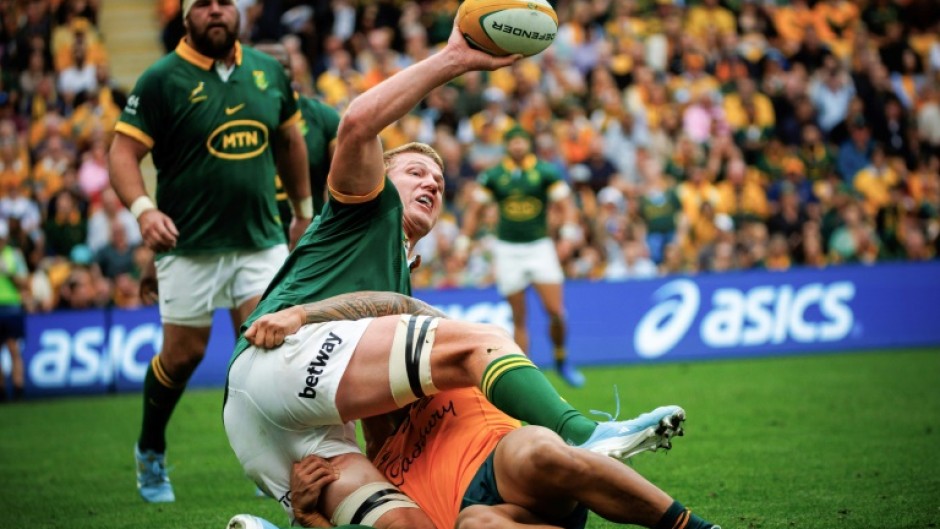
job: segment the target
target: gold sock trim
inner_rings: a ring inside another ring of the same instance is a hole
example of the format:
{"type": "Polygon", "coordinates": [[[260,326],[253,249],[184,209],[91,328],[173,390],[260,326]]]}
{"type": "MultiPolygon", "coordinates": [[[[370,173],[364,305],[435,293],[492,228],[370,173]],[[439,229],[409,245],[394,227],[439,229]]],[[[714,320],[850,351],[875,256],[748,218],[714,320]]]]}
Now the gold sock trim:
{"type": "Polygon", "coordinates": [[[160,384],[171,389],[180,389],[185,386],[176,383],[167,375],[159,359],[159,354],[151,359],[151,364],[155,377],[160,384]]]}
{"type": "Polygon", "coordinates": [[[685,529],[690,517],[690,510],[686,509],[681,513],[673,527],[673,529],[685,529]]]}
{"type": "Polygon", "coordinates": [[[519,355],[513,355],[501,358],[491,363],[487,368],[481,382],[481,389],[486,397],[491,400],[491,393],[494,383],[504,374],[509,371],[525,367],[535,368],[534,364],[526,357],[519,355]]]}

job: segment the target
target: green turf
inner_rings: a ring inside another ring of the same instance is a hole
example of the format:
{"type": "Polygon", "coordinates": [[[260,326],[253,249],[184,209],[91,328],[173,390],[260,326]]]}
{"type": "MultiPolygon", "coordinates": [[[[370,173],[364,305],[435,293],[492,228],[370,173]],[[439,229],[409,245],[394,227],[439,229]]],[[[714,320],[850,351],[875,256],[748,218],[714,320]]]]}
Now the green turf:
{"type": "MultiPolygon", "coordinates": [[[[689,507],[726,528],[936,528],[940,498],[940,349],[586,369],[590,388],[563,392],[577,408],[613,410],[612,385],[619,385],[623,418],[669,402],[683,405],[688,412],[687,433],[668,454],[643,454],[634,459],[634,468],[689,507]]],[[[134,483],[132,451],[140,414],[139,395],[53,400],[0,406],[0,527],[5,529],[222,528],[231,515],[247,511],[282,523],[285,519],[275,501],[253,497],[253,487],[242,475],[222,430],[220,391],[190,391],[181,402],[169,431],[171,473],[178,500],[173,505],[146,505],[138,498],[134,483]]],[[[615,527],[601,519],[591,518],[589,529],[615,527]]]]}

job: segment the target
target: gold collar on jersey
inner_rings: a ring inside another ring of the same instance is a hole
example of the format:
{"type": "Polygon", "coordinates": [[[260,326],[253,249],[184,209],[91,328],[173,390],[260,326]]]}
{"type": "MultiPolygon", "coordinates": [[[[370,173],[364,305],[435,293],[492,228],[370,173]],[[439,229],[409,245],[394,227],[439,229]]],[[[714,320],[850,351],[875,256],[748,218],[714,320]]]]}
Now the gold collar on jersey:
{"type": "MultiPolygon", "coordinates": [[[[215,60],[200,53],[188,43],[185,36],[179,43],[175,51],[181,58],[202,69],[208,71],[213,67],[215,60]]],[[[235,63],[240,66],[242,62],[243,52],[240,42],[235,41],[235,63]]]]}
{"type": "Polygon", "coordinates": [[[533,154],[530,153],[525,156],[520,164],[518,165],[509,157],[504,158],[503,163],[504,169],[508,172],[512,172],[516,170],[527,171],[535,168],[537,161],[537,157],[533,154]]]}

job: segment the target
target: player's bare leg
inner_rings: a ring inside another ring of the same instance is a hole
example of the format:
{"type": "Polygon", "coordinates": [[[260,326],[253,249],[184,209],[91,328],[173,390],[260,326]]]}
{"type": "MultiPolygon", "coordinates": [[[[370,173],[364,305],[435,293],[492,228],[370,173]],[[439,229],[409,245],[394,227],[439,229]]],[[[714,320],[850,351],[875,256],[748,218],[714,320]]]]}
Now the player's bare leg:
{"type": "MultiPolygon", "coordinates": [[[[522,355],[522,350],[504,331],[492,325],[463,322],[441,319],[435,331],[432,351],[420,352],[429,356],[430,372],[434,387],[439,391],[450,389],[479,386],[486,368],[493,360],[510,355],[522,355]]],[[[393,342],[401,320],[400,316],[388,316],[374,319],[360,340],[340,383],[335,402],[344,421],[386,413],[401,408],[391,395],[390,362],[395,362],[392,358],[393,342]]]]}
{"type": "Polygon", "coordinates": [[[670,447],[669,439],[678,432],[685,413],[677,406],[663,407],[631,420],[598,424],[570,406],[504,331],[496,326],[417,316],[406,315],[375,318],[362,336],[341,380],[335,398],[336,407],[344,421],[377,415],[401,408],[420,397],[449,389],[479,387],[488,400],[510,416],[535,425],[544,426],[559,434],[567,443],[608,456],[626,458],[645,450],[670,447]]]}
{"type": "MultiPolygon", "coordinates": [[[[22,399],[25,386],[24,365],[18,339],[14,338],[8,338],[6,343],[11,359],[11,367],[12,395],[14,400],[22,399]]],[[[2,374],[0,374],[0,379],[3,379],[2,374]]]]}
{"type": "Polygon", "coordinates": [[[563,285],[559,283],[535,283],[533,286],[541,301],[549,317],[549,336],[553,346],[553,355],[556,369],[559,375],[565,382],[574,387],[582,387],[585,382],[584,376],[567,361],[567,350],[566,346],[567,328],[563,300],[563,285]]]}
{"type": "Polygon", "coordinates": [[[260,295],[249,299],[229,311],[230,316],[235,334],[237,340],[241,333],[240,327],[247,319],[256,307],[261,297],[260,295]]]}
{"type": "Polygon", "coordinates": [[[529,340],[527,328],[527,311],[525,295],[525,289],[507,296],[506,299],[510,306],[513,318],[513,338],[525,354],[528,354],[529,348],[529,340]]]}
{"type": "Polygon", "coordinates": [[[675,514],[689,518],[690,524],[686,527],[709,528],[714,526],[681,509],[676,513],[669,512],[677,505],[671,497],[630,468],[609,458],[568,446],[554,433],[544,428],[529,426],[512,432],[502,439],[496,449],[494,467],[498,490],[505,501],[525,508],[550,520],[562,519],[570,515],[576,504],[580,504],[606,519],[618,523],[656,527],[667,516],[675,514]]]}
{"type": "Polygon", "coordinates": [[[454,529],[491,529],[495,528],[506,529],[561,529],[557,526],[546,523],[526,509],[515,505],[506,504],[492,506],[478,505],[470,506],[460,511],[454,529]]]}
{"type": "Polygon", "coordinates": [[[159,355],[153,358],[146,374],[144,384],[144,406],[140,437],[135,445],[138,491],[147,502],[171,502],[176,499],[166,472],[165,457],[166,445],[165,434],[167,425],[190,377],[203,358],[210,334],[210,327],[192,327],[169,324],[163,324],[163,347],[159,355]]]}
{"type": "MultiPolygon", "coordinates": [[[[389,510],[373,521],[366,522],[358,519],[350,520],[336,519],[336,512],[340,505],[362,487],[378,483],[390,485],[385,478],[364,455],[351,453],[333,457],[329,461],[340,477],[331,483],[321,492],[319,504],[321,512],[329,518],[335,525],[354,524],[362,523],[380,529],[436,529],[426,514],[412,502],[410,508],[403,506],[389,510]]],[[[369,504],[364,507],[356,506],[352,511],[364,511],[369,509],[369,504]]]]}

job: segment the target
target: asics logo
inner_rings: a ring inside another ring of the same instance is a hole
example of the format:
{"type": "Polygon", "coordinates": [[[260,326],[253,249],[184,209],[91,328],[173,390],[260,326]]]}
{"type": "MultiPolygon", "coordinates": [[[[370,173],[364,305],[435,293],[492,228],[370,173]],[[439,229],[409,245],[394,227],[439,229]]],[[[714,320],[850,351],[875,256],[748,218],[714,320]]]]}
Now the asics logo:
{"type": "Polygon", "coordinates": [[[680,278],[661,287],[652,295],[657,305],[642,318],[634,334],[634,348],[642,358],[656,358],[671,350],[687,333],[698,311],[700,300],[699,288],[690,280],[680,278]]]}
{"type": "MultiPolygon", "coordinates": [[[[839,281],[828,284],[814,283],[797,286],[787,284],[756,286],[745,291],[734,288],[719,288],[712,292],[709,305],[703,308],[698,329],[701,342],[711,348],[751,347],[789,342],[804,343],[818,343],[838,341],[848,336],[855,324],[854,313],[850,304],[855,296],[856,288],[853,282],[839,281]]],[[[645,358],[657,358],[672,350],[685,338],[698,317],[702,303],[699,287],[689,279],[678,279],[664,285],[652,294],[656,305],[643,316],[634,332],[634,348],[638,355],[645,358]]]]}

